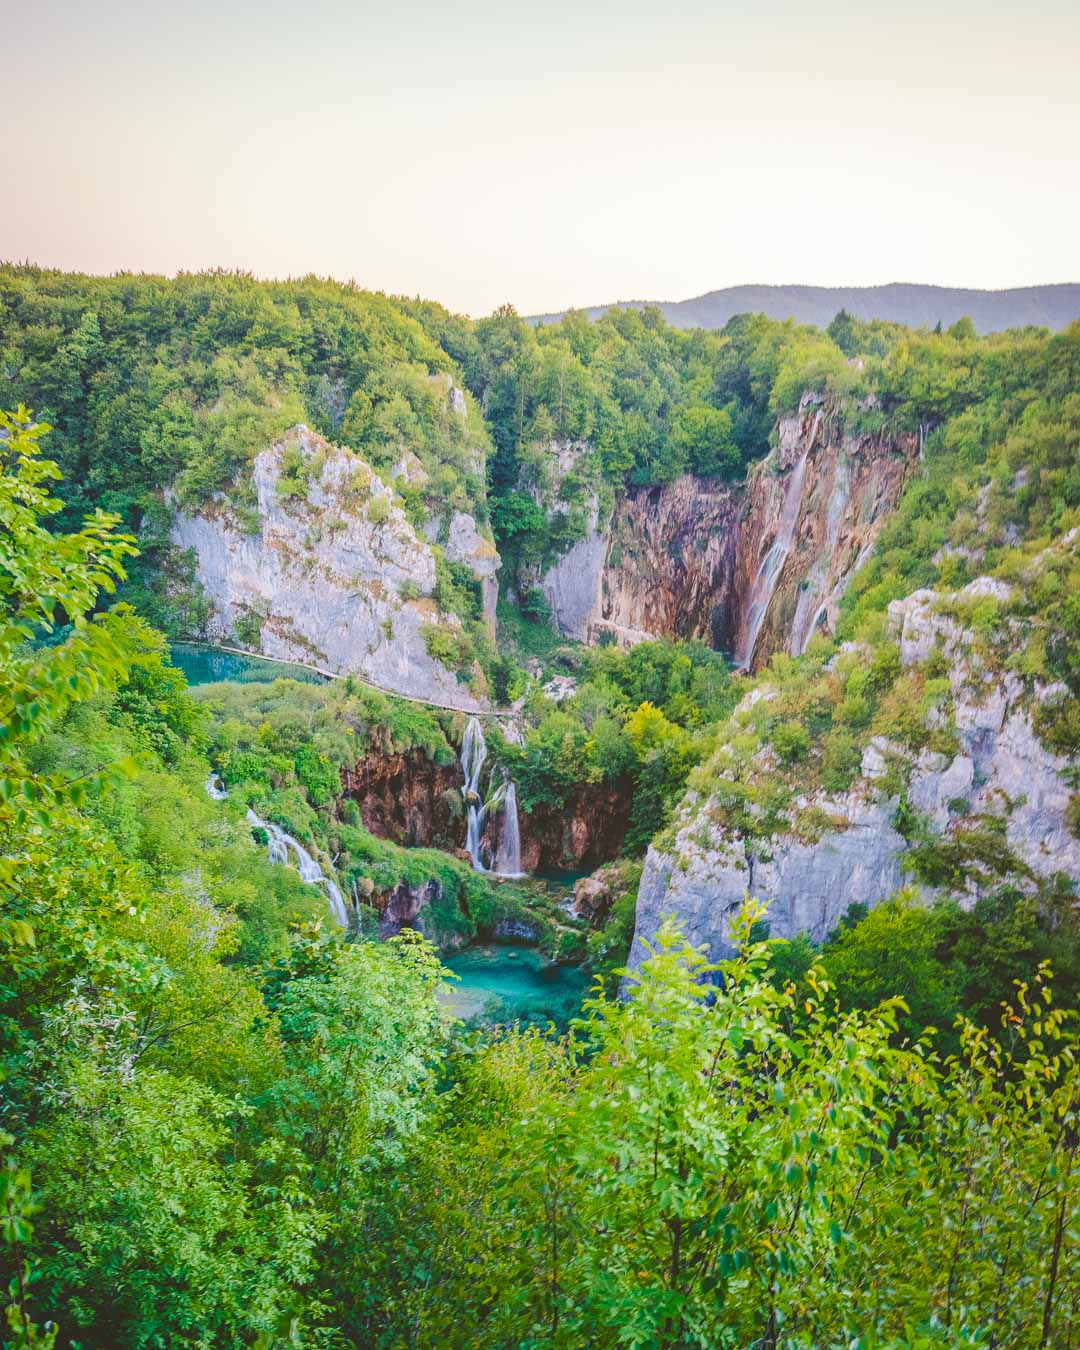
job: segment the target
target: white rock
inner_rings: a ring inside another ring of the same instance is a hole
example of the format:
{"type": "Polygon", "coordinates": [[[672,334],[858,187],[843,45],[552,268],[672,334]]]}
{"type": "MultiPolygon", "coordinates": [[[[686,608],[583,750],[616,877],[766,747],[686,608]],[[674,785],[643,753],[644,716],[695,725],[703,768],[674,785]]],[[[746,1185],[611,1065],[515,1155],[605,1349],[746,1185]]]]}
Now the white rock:
{"type": "Polygon", "coordinates": [[[196,554],[197,574],[213,606],[208,636],[217,642],[235,638],[237,621],[254,617],[262,619],[259,649],[266,655],[312,664],[340,674],[355,673],[393,691],[476,711],[484,706],[452,672],[428,655],[421,628],[435,620],[453,629],[461,625],[454,616],[440,614],[429,596],[435,585],[434,555],[393,502],[388,490],[359,455],[331,445],[304,428],[296,427],[279,443],[257,455],[252,468],[259,533],[248,533],[223,497],[193,515],[177,511],[172,532],[173,543],[196,554]],[[276,490],[284,453],[293,447],[306,457],[323,456],[322,472],[309,485],[306,501],[282,500],[276,490]],[[418,592],[420,599],[406,599],[403,588],[418,592]]]}

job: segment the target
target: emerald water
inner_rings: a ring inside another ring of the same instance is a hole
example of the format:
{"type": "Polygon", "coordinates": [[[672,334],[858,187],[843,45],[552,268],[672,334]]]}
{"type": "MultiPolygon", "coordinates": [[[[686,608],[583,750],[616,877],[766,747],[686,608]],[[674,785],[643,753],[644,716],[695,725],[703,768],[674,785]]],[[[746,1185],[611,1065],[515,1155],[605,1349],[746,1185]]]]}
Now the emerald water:
{"type": "Polygon", "coordinates": [[[579,967],[553,966],[534,949],[495,944],[472,947],[444,958],[443,963],[459,978],[447,984],[442,1000],[454,1013],[465,1020],[478,1019],[489,1022],[514,1020],[554,1022],[562,1026],[579,1011],[589,983],[588,978],[579,967]]]}
{"type": "Polygon", "coordinates": [[[274,662],[255,656],[241,655],[216,648],[183,643],[175,643],[170,645],[171,660],[184,674],[190,686],[227,681],[244,683],[251,682],[271,682],[277,679],[286,678],[308,683],[325,683],[325,678],[301,666],[274,662]]]}

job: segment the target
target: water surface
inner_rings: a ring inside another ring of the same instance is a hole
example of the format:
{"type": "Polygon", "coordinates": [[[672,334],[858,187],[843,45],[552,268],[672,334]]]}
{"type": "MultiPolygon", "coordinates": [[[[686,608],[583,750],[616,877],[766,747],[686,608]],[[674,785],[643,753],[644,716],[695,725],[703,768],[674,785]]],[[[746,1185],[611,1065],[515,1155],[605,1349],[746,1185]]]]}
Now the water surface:
{"type": "Polygon", "coordinates": [[[190,687],[224,681],[244,683],[253,682],[266,683],[283,678],[318,684],[326,682],[324,677],[302,666],[269,661],[254,655],[241,655],[216,648],[184,643],[170,644],[171,660],[184,674],[190,687]]]}
{"type": "Polygon", "coordinates": [[[472,947],[444,958],[443,964],[460,978],[447,984],[443,1000],[461,1019],[488,1022],[519,1020],[544,1022],[551,1020],[562,1026],[578,1013],[589,984],[589,978],[579,967],[553,966],[534,949],[498,944],[488,944],[472,947]]]}

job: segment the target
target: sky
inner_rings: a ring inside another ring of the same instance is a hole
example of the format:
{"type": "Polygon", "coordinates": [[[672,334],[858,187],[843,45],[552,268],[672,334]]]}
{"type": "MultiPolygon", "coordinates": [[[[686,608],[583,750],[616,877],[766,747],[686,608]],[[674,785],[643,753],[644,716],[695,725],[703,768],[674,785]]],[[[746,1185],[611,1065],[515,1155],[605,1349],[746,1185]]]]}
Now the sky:
{"type": "Polygon", "coordinates": [[[508,300],[524,314],[623,299],[682,299],[736,283],[856,285],[906,281],[992,288],[1080,280],[1080,6],[1072,0],[941,0],[882,5],[872,0],[719,0],[704,4],[548,0],[544,5],[482,0],[309,0],[305,5],[265,1],[0,0],[6,51],[0,141],[0,258],[94,272],[243,268],[262,276],[328,275],[392,293],[419,294],[477,316],[508,300]]]}

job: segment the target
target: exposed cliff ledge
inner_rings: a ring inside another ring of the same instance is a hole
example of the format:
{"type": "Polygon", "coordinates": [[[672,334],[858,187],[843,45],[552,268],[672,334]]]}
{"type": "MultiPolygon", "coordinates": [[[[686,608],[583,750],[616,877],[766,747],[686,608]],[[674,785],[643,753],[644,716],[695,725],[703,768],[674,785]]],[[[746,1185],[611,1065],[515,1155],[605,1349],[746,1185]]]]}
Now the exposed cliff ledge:
{"type": "Polygon", "coordinates": [[[845,585],[866,556],[918,459],[917,437],[847,430],[840,405],[808,392],[797,414],[777,423],[776,448],[738,485],[684,476],[664,485],[627,489],[603,529],[593,520],[589,532],[541,579],[556,621],[564,635],[595,643],[605,634],[626,645],[659,636],[701,637],[756,669],[777,649],[800,654],[817,628],[833,631],[845,585]]]}
{"type": "MultiPolygon", "coordinates": [[[[1080,887],[1080,842],[1067,827],[1073,762],[1048,750],[1033,732],[1032,710],[1058,692],[1040,685],[1026,686],[1000,663],[989,662],[956,614],[986,598],[1006,603],[1009,588],[983,577],[952,596],[921,590],[889,606],[889,619],[903,668],[918,671],[933,657],[948,674],[941,700],[926,712],[926,727],[945,727],[952,753],[908,749],[877,737],[864,744],[860,772],[847,793],[811,792],[792,801],[787,826],[766,837],[731,828],[723,805],[740,792],[734,757],[723,744],[711,767],[711,787],[686,795],[669,838],[649,851],[638,895],[636,933],[630,964],[640,963],[665,914],[681,920],[691,941],[706,944],[714,958],[730,951],[730,923],[746,894],[768,902],[772,936],[790,937],[802,931],[819,942],[853,902],[873,906],[913,878],[905,868],[912,847],[898,829],[901,792],[909,824],[914,811],[924,842],[949,861],[950,889],[971,900],[1004,882],[1027,890],[1055,874],[1080,887]],[[815,821],[811,832],[794,827],[796,816],[815,821]]],[[[736,735],[771,697],[768,686],[753,689],[733,718],[736,735]]],[[[756,754],[751,770],[759,777],[776,766],[767,747],[756,754]]],[[[1009,629],[1005,619],[999,636],[1007,644],[1009,629]]]]}
{"type": "Polygon", "coordinates": [[[430,544],[416,533],[386,487],[360,457],[299,426],[255,458],[252,468],[252,505],[241,512],[220,496],[196,514],[177,512],[171,537],[178,548],[195,550],[198,577],[213,606],[207,636],[213,640],[237,640],[268,655],[318,664],[340,674],[355,673],[393,691],[472,710],[485,706],[452,672],[428,654],[423,628],[434,623],[457,632],[461,621],[441,611],[430,597],[436,586],[435,559],[430,544]],[[289,464],[300,471],[291,478],[285,471],[289,464]]]}

